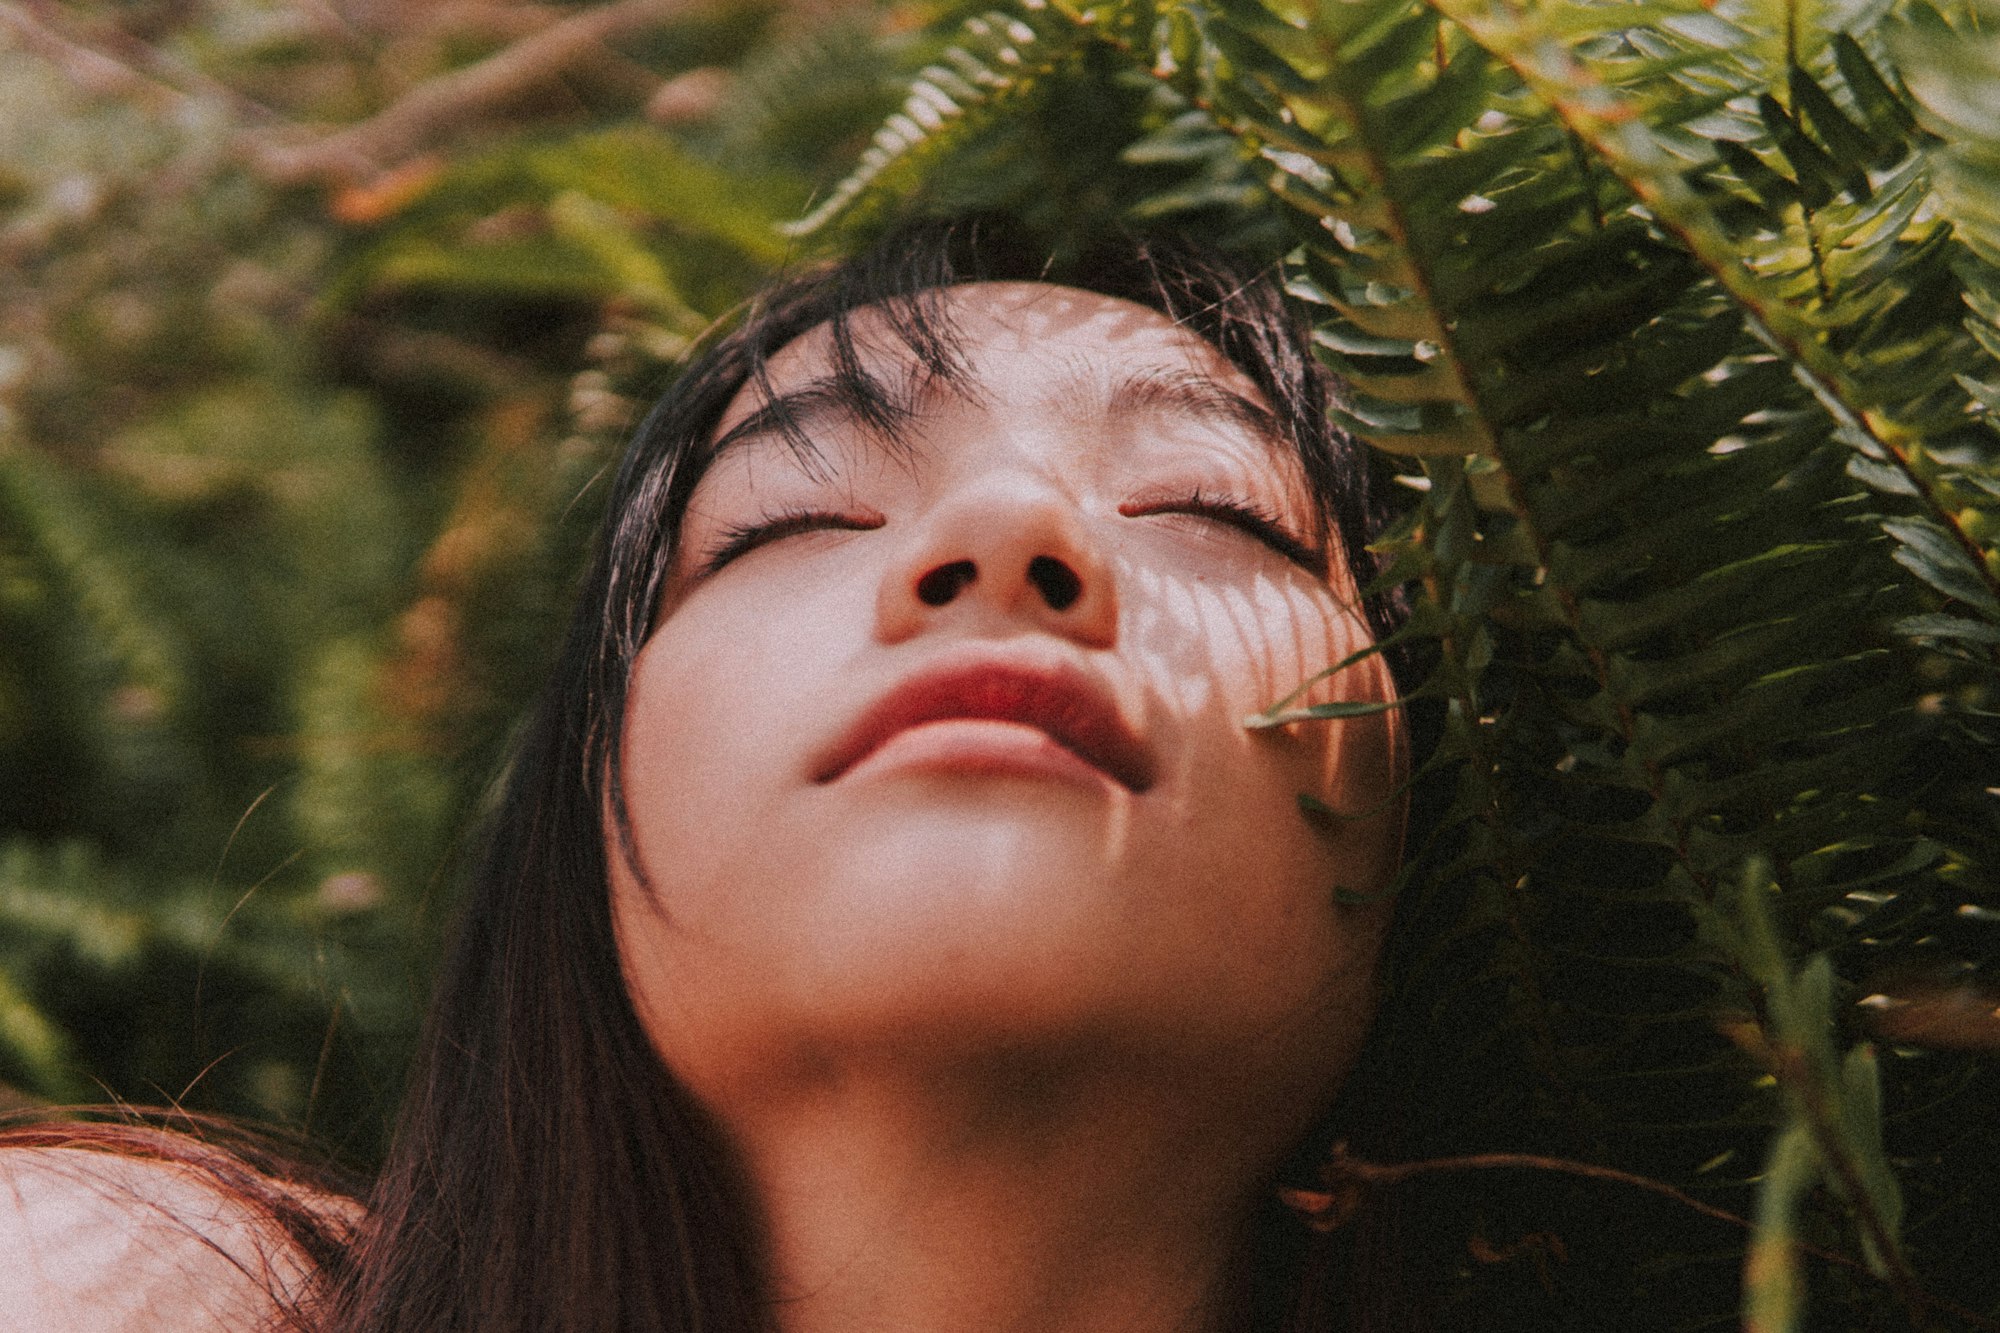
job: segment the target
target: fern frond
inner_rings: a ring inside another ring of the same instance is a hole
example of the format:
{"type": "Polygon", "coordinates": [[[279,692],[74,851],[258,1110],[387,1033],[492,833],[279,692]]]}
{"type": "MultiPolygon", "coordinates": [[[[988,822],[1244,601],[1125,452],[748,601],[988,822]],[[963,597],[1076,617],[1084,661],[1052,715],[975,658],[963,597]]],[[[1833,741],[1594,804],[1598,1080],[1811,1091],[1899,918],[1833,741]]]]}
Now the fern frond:
{"type": "Polygon", "coordinates": [[[186,647],[159,613],[157,594],[147,586],[143,572],[119,557],[120,546],[105,529],[103,508],[88,501],[75,480],[38,457],[19,450],[0,454],[0,505],[23,558],[54,576],[62,596],[86,624],[105,656],[117,661],[122,682],[153,694],[158,708],[174,708],[188,693],[186,647]]]}
{"type": "Polygon", "coordinates": [[[864,14],[780,28],[771,43],[748,54],[717,112],[718,161],[769,163],[813,181],[828,176],[853,157],[870,132],[899,105],[898,89],[908,61],[898,61],[899,46],[877,38],[864,14]]]}
{"type": "MultiPolygon", "coordinates": [[[[1762,207],[1756,228],[1731,227],[1691,181],[1689,167],[1650,127],[1656,118],[1644,102],[1619,96],[1587,60],[1555,51],[1546,15],[1555,5],[1517,12],[1440,0],[1437,6],[1511,67],[1707,270],[1811,388],[1843,440],[1859,452],[1859,476],[1919,502],[1920,514],[1885,531],[1905,544],[1898,561],[1932,588],[1990,618],[2000,606],[2000,550],[1981,540],[1961,512],[1972,502],[1954,460],[1973,448],[1976,472],[1990,475],[2000,454],[1966,430],[1981,410],[1961,380],[1990,378],[1995,363],[1978,341],[1938,317],[1938,304],[1955,302],[1953,239],[1947,227],[1915,221],[1936,182],[1909,136],[1863,130],[1791,51],[1767,70],[1741,58],[1755,44],[1718,46],[1716,67],[1732,62],[1741,94],[1757,98],[1769,173],[1790,186],[1762,207]],[[1872,185],[1854,156],[1909,159],[1903,169],[1872,185]],[[1778,102],[1774,87],[1788,91],[1793,110],[1778,102]]],[[[1851,39],[1839,64],[1861,85],[1841,89],[1852,105],[1879,98],[1888,85],[1851,39]]],[[[1752,178],[1751,150],[1739,145],[1717,157],[1752,178]]]]}
{"type": "Polygon", "coordinates": [[[1086,29],[1056,12],[1037,6],[1014,11],[992,10],[965,20],[957,42],[946,49],[939,61],[922,69],[910,86],[902,107],[879,128],[855,168],[804,216],[779,228],[785,235],[799,237],[817,233],[876,193],[910,188],[935,162],[955,151],[1007,113],[1014,104],[1037,94],[1043,82],[1074,62],[1090,38],[1086,29]]]}

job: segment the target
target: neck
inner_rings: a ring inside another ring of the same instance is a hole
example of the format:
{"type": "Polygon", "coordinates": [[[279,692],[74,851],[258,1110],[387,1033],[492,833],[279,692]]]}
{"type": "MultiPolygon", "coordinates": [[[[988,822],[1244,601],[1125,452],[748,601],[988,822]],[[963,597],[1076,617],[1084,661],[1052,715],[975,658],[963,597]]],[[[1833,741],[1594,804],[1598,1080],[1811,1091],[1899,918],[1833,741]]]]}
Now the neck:
{"type": "Polygon", "coordinates": [[[1100,1052],[1076,1059],[989,1053],[947,1069],[932,1063],[845,1061],[762,1099],[760,1115],[731,1118],[767,1232],[777,1326],[785,1333],[913,1333],[974,1328],[999,1333],[1216,1333],[1239,1327],[1243,1300],[1231,1282],[1277,1135],[1258,1132],[1255,1114],[1219,1088],[1190,1087],[1186,1080],[1137,1080],[1100,1052]]]}

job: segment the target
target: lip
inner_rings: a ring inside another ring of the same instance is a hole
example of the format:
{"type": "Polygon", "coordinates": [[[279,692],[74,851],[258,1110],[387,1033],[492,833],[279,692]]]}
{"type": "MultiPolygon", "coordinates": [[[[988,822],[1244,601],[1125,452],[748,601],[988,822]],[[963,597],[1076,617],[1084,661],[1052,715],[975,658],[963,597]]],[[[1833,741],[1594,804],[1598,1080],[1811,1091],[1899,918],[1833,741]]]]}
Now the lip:
{"type": "Polygon", "coordinates": [[[1146,791],[1156,779],[1153,752],[1126,721],[1111,694],[1087,672],[1070,665],[1042,665],[987,661],[934,666],[903,682],[863,712],[813,768],[815,783],[834,782],[898,734],[930,723],[961,720],[1010,722],[1035,728],[1068,751],[1137,794],[1146,791]]]}

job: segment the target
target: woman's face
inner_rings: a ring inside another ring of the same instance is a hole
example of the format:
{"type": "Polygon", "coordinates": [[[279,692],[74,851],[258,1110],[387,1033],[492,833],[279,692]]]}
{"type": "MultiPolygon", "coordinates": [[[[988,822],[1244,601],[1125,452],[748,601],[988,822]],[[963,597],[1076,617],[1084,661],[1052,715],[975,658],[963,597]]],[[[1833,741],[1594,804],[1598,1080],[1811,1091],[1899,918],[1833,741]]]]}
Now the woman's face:
{"type": "MultiPolygon", "coordinates": [[[[1257,388],[1213,347],[1149,308],[1087,291],[1025,282],[953,287],[941,298],[966,350],[964,374],[928,383],[874,311],[852,320],[865,369],[915,412],[893,442],[860,421],[831,378],[830,330],[811,330],[775,354],[768,379],[816,449],[802,460],[760,412],[769,401],[754,384],[738,394],[717,429],[723,448],[693,495],[658,627],[636,663],[625,724],[623,776],[642,883],[614,852],[613,905],[626,980],[656,1048],[697,1097],[722,1106],[790,1076],[851,1060],[948,1059],[1060,1044],[1198,1064],[1262,1097],[1278,1079],[1316,1101],[1332,1089],[1366,1026],[1385,904],[1348,904],[1386,884],[1400,851],[1395,715],[1252,733],[1242,720],[1369,641],[1342,561],[1311,550],[1315,513],[1297,459],[1269,430],[1257,388]],[[1300,813],[1299,794],[1370,815],[1313,822],[1300,813]]],[[[1313,698],[1389,698],[1392,686],[1378,656],[1342,672],[1313,698]]]]}

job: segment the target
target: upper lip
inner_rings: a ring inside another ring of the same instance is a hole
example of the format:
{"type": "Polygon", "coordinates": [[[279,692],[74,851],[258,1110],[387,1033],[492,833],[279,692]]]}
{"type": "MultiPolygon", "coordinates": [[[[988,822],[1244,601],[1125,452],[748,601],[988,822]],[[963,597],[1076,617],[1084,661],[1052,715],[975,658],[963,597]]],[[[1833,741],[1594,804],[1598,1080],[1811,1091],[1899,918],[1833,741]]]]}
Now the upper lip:
{"type": "Polygon", "coordinates": [[[1015,722],[1036,728],[1134,792],[1144,792],[1155,781],[1152,752],[1125,719],[1109,691],[1088,672],[1072,664],[1038,664],[989,660],[941,664],[913,675],[866,709],[815,765],[814,780],[823,784],[839,777],[896,734],[930,722],[963,719],[1015,722]]]}

